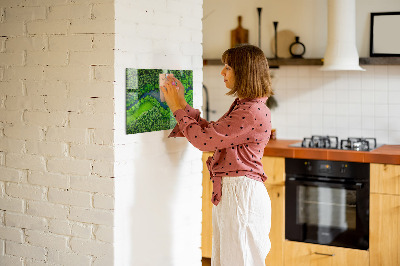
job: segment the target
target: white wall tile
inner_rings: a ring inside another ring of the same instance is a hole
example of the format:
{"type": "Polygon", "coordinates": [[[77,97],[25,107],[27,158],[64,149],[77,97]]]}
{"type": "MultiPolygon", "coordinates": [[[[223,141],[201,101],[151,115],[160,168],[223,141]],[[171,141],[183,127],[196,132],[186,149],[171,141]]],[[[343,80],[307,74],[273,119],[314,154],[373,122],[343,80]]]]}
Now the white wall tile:
{"type": "MultiPolygon", "coordinates": [[[[332,135],[334,131],[343,135],[347,132],[348,136],[343,136],[345,139],[349,136],[356,137],[363,134],[375,136],[375,132],[383,137],[384,142],[390,144],[397,144],[392,141],[398,138],[392,135],[398,133],[398,128],[394,125],[385,125],[384,120],[389,118],[389,124],[396,122],[396,118],[400,117],[400,66],[380,66],[368,65],[365,72],[353,71],[325,72],[314,66],[282,66],[278,69],[274,69],[275,77],[275,96],[278,101],[278,108],[273,111],[273,127],[277,128],[279,132],[278,138],[294,138],[299,139],[305,137],[298,132],[308,131],[301,128],[305,124],[309,126],[312,134],[327,134],[332,135]],[[311,124],[300,120],[299,113],[303,117],[311,119],[311,124]]],[[[204,80],[213,88],[213,77],[207,69],[212,67],[204,67],[204,80]]],[[[223,96],[217,99],[219,105],[227,101],[223,96]]],[[[211,98],[211,106],[216,99],[211,98]]],[[[217,112],[216,117],[223,115],[217,112]]]]}

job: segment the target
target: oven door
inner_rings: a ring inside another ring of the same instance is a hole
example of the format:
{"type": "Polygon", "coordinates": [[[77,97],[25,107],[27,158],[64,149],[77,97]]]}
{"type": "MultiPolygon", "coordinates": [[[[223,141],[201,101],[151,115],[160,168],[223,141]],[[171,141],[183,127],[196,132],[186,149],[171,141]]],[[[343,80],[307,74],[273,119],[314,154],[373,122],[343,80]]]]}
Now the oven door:
{"type": "Polygon", "coordinates": [[[352,183],[323,181],[316,179],[312,181],[308,178],[290,177],[286,177],[286,200],[285,213],[286,217],[285,230],[286,239],[296,241],[352,248],[367,250],[369,246],[369,187],[368,183],[352,183]]]}

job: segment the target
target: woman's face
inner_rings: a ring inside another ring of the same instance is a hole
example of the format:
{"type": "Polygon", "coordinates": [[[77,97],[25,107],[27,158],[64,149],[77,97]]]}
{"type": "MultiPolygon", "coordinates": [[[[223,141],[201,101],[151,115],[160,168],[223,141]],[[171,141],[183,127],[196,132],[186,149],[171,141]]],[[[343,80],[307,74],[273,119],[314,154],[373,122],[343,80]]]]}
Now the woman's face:
{"type": "Polygon", "coordinates": [[[224,68],[222,69],[221,74],[223,76],[225,85],[227,88],[232,89],[234,88],[235,80],[235,76],[234,71],[229,65],[225,64],[224,68]]]}

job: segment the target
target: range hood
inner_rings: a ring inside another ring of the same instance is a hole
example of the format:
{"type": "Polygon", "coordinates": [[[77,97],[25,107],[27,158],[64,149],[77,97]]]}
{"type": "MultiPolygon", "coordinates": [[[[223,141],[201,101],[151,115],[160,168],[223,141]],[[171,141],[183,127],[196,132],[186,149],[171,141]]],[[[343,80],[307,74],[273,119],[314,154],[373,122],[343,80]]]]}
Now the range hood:
{"type": "Polygon", "coordinates": [[[359,57],[356,46],[356,23],[355,19],[356,9],[355,10],[356,5],[355,0],[328,0],[328,42],[324,57],[323,65],[319,70],[326,71],[334,71],[347,70],[366,71],[359,66],[359,57]]]}

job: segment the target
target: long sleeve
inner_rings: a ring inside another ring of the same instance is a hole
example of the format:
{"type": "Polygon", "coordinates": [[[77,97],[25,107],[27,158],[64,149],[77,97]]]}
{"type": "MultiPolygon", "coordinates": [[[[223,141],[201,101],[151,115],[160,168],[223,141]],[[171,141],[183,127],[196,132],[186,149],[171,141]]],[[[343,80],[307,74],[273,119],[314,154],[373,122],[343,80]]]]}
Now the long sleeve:
{"type": "Polygon", "coordinates": [[[257,121],[248,108],[237,108],[232,110],[229,114],[223,117],[217,122],[210,123],[206,126],[202,125],[195,119],[190,116],[182,109],[176,111],[174,114],[178,123],[180,131],[191,143],[194,146],[202,151],[208,151],[233,147],[248,142],[255,141],[251,133],[255,129],[257,121]]]}
{"type": "MultiPolygon", "coordinates": [[[[199,123],[200,126],[205,127],[209,125],[209,122],[206,120],[200,117],[200,111],[197,109],[195,109],[188,104],[187,104],[184,110],[185,114],[192,118],[199,123]]],[[[172,131],[168,137],[185,137],[180,130],[179,125],[180,124],[177,124],[172,131]]]]}

